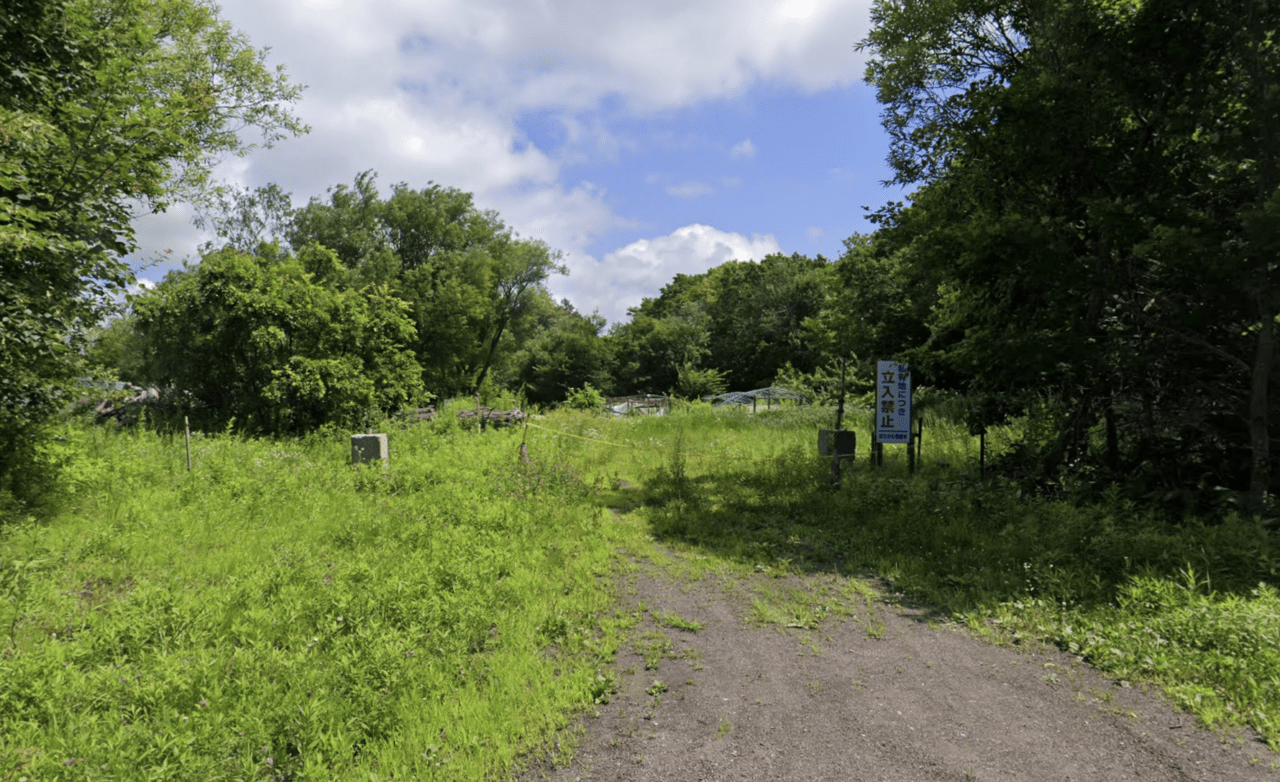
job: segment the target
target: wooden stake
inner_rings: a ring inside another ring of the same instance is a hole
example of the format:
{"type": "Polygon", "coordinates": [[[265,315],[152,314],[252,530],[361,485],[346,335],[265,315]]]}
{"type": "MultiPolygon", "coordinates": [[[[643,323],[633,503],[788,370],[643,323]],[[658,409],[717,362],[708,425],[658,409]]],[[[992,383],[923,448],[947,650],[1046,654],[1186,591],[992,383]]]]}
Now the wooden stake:
{"type": "Polygon", "coordinates": [[[187,416],[184,416],[185,444],[186,449],[187,471],[190,472],[192,468],[191,454],[190,449],[190,439],[189,420],[187,416]]]}

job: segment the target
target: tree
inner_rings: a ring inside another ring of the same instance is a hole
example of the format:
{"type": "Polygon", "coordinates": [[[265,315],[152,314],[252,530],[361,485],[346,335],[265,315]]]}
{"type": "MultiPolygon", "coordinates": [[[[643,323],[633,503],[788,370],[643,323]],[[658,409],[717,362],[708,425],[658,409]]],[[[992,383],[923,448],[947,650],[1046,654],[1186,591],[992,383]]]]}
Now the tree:
{"type": "Polygon", "coordinates": [[[370,285],[358,291],[316,281],[305,269],[324,264],[313,257],[333,254],[314,243],[301,249],[299,257],[253,256],[230,247],[207,255],[194,267],[170,274],[158,287],[135,298],[136,328],[147,351],[147,378],[158,385],[172,387],[191,399],[192,411],[203,427],[223,427],[233,420],[246,431],[273,434],[306,432],[327,423],[355,428],[419,402],[422,396],[421,371],[408,347],[416,336],[405,305],[384,287],[370,285]]]}
{"type": "Polygon", "coordinates": [[[551,273],[566,273],[557,253],[541,242],[517,239],[494,212],[475,209],[471,194],[432,183],[417,191],[402,183],[395,185],[389,199],[380,198],[373,171],[358,174],[353,186],[339,185],[329,191],[328,203],[317,198],[294,213],[286,234],[294,247],[312,241],[333,249],[348,271],[347,285],[384,284],[410,305],[418,337],[415,349],[427,386],[443,394],[473,393],[484,381],[494,363],[503,359],[503,338],[517,322],[531,314],[530,302],[546,293],[542,285],[551,273]]]}
{"type": "Polygon", "coordinates": [[[731,387],[745,390],[769,385],[779,369],[789,363],[801,371],[812,371],[820,360],[804,326],[805,321],[819,314],[831,283],[830,266],[825,257],[810,258],[800,255],[771,254],[757,262],[727,262],[707,272],[706,291],[707,310],[711,320],[708,364],[725,373],[727,382],[731,387]]]}
{"type": "Polygon", "coordinates": [[[528,313],[543,282],[553,273],[567,274],[567,268],[557,262],[561,256],[560,251],[552,251],[541,241],[515,241],[500,242],[493,253],[495,282],[492,313],[486,331],[487,351],[474,383],[474,389],[478,390],[484,382],[504,333],[512,321],[528,313]]]}
{"type": "Polygon", "coordinates": [[[819,360],[804,323],[820,313],[831,279],[827,259],[773,254],[757,262],[728,261],[700,275],[677,275],[655,298],[647,298],[631,312],[632,322],[616,327],[610,336],[617,346],[619,384],[632,389],[667,390],[676,387],[682,370],[688,378],[715,369],[713,387],[721,383],[742,389],[764,386],[788,363],[809,372],[819,360]]]}
{"type": "Polygon", "coordinates": [[[667,303],[646,298],[639,307],[631,310],[631,321],[612,326],[609,335],[610,349],[615,357],[615,378],[613,386],[620,393],[664,393],[676,387],[681,366],[700,367],[708,354],[710,319],[703,303],[691,299],[667,303]],[[662,308],[663,316],[652,316],[648,311],[656,306],[662,308]]]}
{"type": "Polygon", "coordinates": [[[85,334],[113,307],[109,293],[122,291],[134,278],[121,257],[135,248],[130,223],[137,205],[159,211],[175,200],[197,198],[208,191],[210,168],[225,154],[245,154],[256,146],[240,138],[246,128],[260,129],[264,145],[307,130],[287,110],[301,90],[287,81],[282,68],[268,69],[265,57],[217,16],[216,6],[199,0],[12,0],[0,10],[0,323],[0,482],[31,458],[34,429],[58,407],[64,389],[78,375],[85,334]]]}
{"type": "Polygon", "coordinates": [[[538,404],[547,405],[564,400],[572,389],[591,387],[597,389],[607,388],[610,382],[611,358],[608,344],[601,335],[606,320],[598,314],[582,315],[565,299],[558,305],[546,306],[546,313],[537,317],[539,321],[533,334],[520,342],[521,346],[513,358],[514,375],[509,384],[522,387],[527,400],[538,404]]]}
{"type": "Polygon", "coordinates": [[[1259,510],[1270,478],[1268,394],[1274,375],[1276,305],[1274,219],[1279,61],[1273,45],[1280,9],[1266,0],[1248,0],[1211,6],[1174,0],[1128,4],[951,1],[946,3],[878,2],[873,10],[874,30],[861,45],[874,53],[866,75],[884,105],[896,182],[920,184],[910,206],[881,210],[879,240],[940,287],[928,342],[916,354],[965,379],[971,392],[1004,395],[1008,412],[1051,393],[1060,409],[1052,439],[1034,462],[1044,477],[1083,455],[1090,431],[1101,418],[1105,431],[1104,461],[1116,477],[1152,461],[1165,443],[1194,442],[1166,448],[1172,484],[1242,484],[1259,510]],[[1240,439],[1249,443],[1242,470],[1234,464],[1240,439]]]}
{"type": "MultiPolygon", "coordinates": [[[[858,385],[872,383],[874,362],[883,359],[905,359],[907,351],[924,343],[931,334],[927,325],[932,307],[937,302],[936,283],[920,277],[918,268],[912,265],[903,252],[888,252],[887,243],[874,236],[854,235],[844,241],[845,251],[831,267],[830,282],[824,288],[825,298],[818,312],[804,321],[803,327],[812,350],[828,360],[829,365],[806,370],[786,365],[786,376],[804,376],[817,369],[813,382],[829,383],[832,366],[838,379],[840,358],[844,358],[858,385]]],[[[914,382],[934,384],[938,382],[917,364],[913,366],[914,382]]]]}

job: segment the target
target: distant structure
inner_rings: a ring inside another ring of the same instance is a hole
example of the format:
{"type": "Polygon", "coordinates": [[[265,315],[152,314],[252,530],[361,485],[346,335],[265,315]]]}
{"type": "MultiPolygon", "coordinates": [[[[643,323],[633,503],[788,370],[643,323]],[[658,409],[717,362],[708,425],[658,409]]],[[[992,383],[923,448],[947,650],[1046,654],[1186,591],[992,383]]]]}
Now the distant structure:
{"type": "Polygon", "coordinates": [[[619,397],[608,397],[605,401],[606,409],[615,415],[621,416],[629,414],[658,415],[666,415],[670,412],[671,400],[667,396],[651,394],[636,395],[619,397]]]}
{"type": "Polygon", "coordinates": [[[771,386],[764,388],[739,392],[730,392],[722,394],[703,397],[703,401],[711,401],[714,406],[729,404],[751,405],[754,413],[758,400],[765,400],[767,407],[771,407],[773,401],[789,400],[804,403],[809,403],[808,398],[798,392],[783,387],[771,386]]]}

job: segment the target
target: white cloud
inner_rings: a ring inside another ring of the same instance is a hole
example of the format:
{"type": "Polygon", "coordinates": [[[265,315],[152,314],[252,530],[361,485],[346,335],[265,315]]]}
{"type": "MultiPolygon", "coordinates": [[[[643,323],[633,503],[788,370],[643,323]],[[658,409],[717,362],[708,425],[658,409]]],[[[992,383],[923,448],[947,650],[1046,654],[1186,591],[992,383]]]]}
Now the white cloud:
{"type": "Polygon", "coordinates": [[[779,18],[790,20],[808,20],[826,4],[823,0],[784,0],[779,6],[776,13],[779,18]]]}
{"type": "Polygon", "coordinates": [[[691,181],[677,185],[669,186],[665,191],[672,196],[682,198],[691,198],[712,193],[714,189],[702,182],[691,181]]]}
{"type": "MultiPolygon", "coordinates": [[[[615,212],[600,190],[561,181],[566,165],[616,159],[634,143],[611,130],[601,108],[608,101],[611,113],[644,114],[734,96],[763,81],[808,93],[860,81],[864,60],[851,46],[868,31],[870,0],[840,4],[815,0],[715,0],[696,4],[675,0],[613,5],[592,0],[551,0],[522,4],[501,0],[381,0],[222,0],[222,15],[257,47],[271,46],[269,63],[284,63],[293,82],[309,85],[296,109],[312,134],[225,164],[217,173],[244,187],[278,182],[299,204],[366,169],[376,169],[384,193],[397,181],[424,188],[429,180],[471,192],[482,208],[496,208],[512,228],[564,250],[568,258],[584,258],[588,239],[633,222],[615,212]],[[554,154],[524,143],[516,120],[534,110],[563,118],[567,141],[554,154]]],[[[173,212],[136,221],[143,259],[172,248],[175,261],[193,252],[203,237],[173,212]]],[[[616,282],[600,277],[617,271],[611,263],[574,261],[574,280],[589,290],[621,290],[616,282]]],[[[687,182],[667,187],[668,194],[687,199],[713,191],[705,182],[687,182]]],[[[751,156],[756,148],[748,138],[733,148],[732,156],[751,156]]],[[[610,318],[626,312],[609,306],[610,318]]]]}
{"type": "Polygon", "coordinates": [[[754,156],[756,152],[756,148],[750,139],[748,138],[733,147],[730,153],[731,157],[736,158],[741,157],[745,157],[749,158],[754,156]]]}
{"type": "Polygon", "coordinates": [[[213,237],[193,227],[191,220],[194,216],[194,209],[186,204],[175,204],[163,213],[150,213],[135,203],[134,212],[140,216],[133,220],[135,238],[141,250],[132,257],[131,266],[140,278],[145,270],[149,277],[163,277],[167,271],[181,267],[183,260],[194,256],[197,245],[213,237]]]}
{"type": "Polygon", "coordinates": [[[810,226],[807,230],[808,237],[812,240],[816,240],[822,237],[824,234],[823,228],[816,226],[810,226]]]}
{"type": "Polygon", "coordinates": [[[597,310],[612,322],[625,320],[627,309],[638,305],[644,297],[654,295],[677,274],[698,274],[730,260],[758,260],[769,254],[782,251],[773,235],[754,234],[750,237],[700,224],[693,224],[678,229],[667,235],[636,241],[606,254],[602,260],[584,258],[577,261],[565,285],[579,310],[587,312],[597,310]]]}

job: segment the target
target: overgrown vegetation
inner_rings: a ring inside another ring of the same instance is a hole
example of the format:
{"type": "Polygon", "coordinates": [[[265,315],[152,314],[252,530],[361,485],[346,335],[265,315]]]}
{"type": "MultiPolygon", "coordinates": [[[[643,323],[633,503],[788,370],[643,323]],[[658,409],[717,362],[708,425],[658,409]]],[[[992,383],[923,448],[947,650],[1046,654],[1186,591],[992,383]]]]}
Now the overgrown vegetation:
{"type": "MultiPolygon", "coordinates": [[[[1273,585],[1280,562],[1273,534],[1254,520],[1171,525],[1117,496],[1087,507],[1027,495],[1004,479],[978,480],[975,447],[963,425],[932,420],[921,469],[912,477],[894,448],[881,469],[862,460],[846,465],[841,489],[831,489],[827,460],[816,458],[816,430],[829,424],[830,408],[785,407],[756,413],[692,405],[665,417],[612,418],[570,409],[530,423],[528,464],[518,460],[521,431],[467,431],[453,419],[391,427],[391,469],[349,467],[345,437],[328,431],[303,438],[272,440],[196,435],[188,474],[181,440],[140,430],[64,428],[63,513],[6,526],[0,544],[0,756],[10,777],[88,779],[142,768],[155,778],[365,779],[370,772],[454,780],[501,778],[541,752],[574,714],[608,700],[616,682],[609,665],[621,644],[632,645],[655,672],[672,652],[670,632],[697,632],[699,626],[671,613],[654,616],[661,629],[630,635],[637,615],[617,612],[612,578],[638,557],[695,579],[703,572],[769,577],[752,587],[750,621],[808,633],[835,616],[856,616],[873,635],[883,631],[861,576],[877,576],[935,611],[1001,643],[1053,642],[1118,678],[1156,683],[1178,704],[1211,725],[1249,725],[1280,747],[1275,705],[1280,684],[1280,597],[1273,585]],[[775,578],[819,572],[836,579],[816,591],[793,588],[775,578]]],[[[992,444],[998,452],[1018,440],[1012,431],[992,444]]],[[[855,429],[870,425],[869,414],[852,413],[855,429]]]]}
{"type": "MultiPolygon", "coordinates": [[[[831,573],[879,577],[929,608],[938,619],[959,621],[996,641],[1018,644],[1038,639],[1057,644],[1116,678],[1157,683],[1175,703],[1211,725],[1251,725],[1279,750],[1280,649],[1280,549],[1274,531],[1257,520],[1229,512],[1221,522],[1207,523],[1189,515],[1180,524],[1124,498],[1118,488],[1092,504],[1036,495],[1003,477],[979,478],[977,444],[962,421],[930,417],[920,469],[909,476],[904,452],[890,446],[884,468],[872,468],[861,445],[859,460],[845,465],[840,490],[831,489],[828,460],[816,457],[817,428],[831,425],[832,409],[793,407],[750,415],[747,411],[697,408],[662,419],[564,421],[561,432],[589,432],[610,446],[564,437],[534,441],[533,448],[555,446],[596,474],[644,474],[644,515],[651,534],[698,567],[731,567],[741,574],[831,573]]],[[[843,610],[834,598],[769,594],[768,589],[756,595],[751,617],[760,622],[806,629],[843,610]]],[[[988,433],[994,458],[1008,457],[1023,439],[1017,424],[988,433]]],[[[849,416],[861,444],[869,441],[870,413],[849,416]]],[[[861,593],[850,589],[846,597],[855,603],[861,593]]]]}
{"type": "Polygon", "coordinates": [[[515,433],[474,434],[424,425],[393,430],[391,470],[351,468],[345,438],[329,432],[306,439],[271,441],[197,435],[192,443],[193,471],[186,474],[182,441],[143,432],[65,429],[68,447],[77,450],[63,471],[72,506],[56,518],[4,526],[0,536],[0,776],[17,779],[194,778],[344,779],[385,772],[427,779],[486,779],[507,774],[522,755],[535,750],[576,711],[607,697],[612,681],[606,670],[628,619],[612,615],[609,578],[615,547],[627,542],[628,530],[590,502],[591,490],[574,470],[542,453],[520,464],[515,433]]]}

